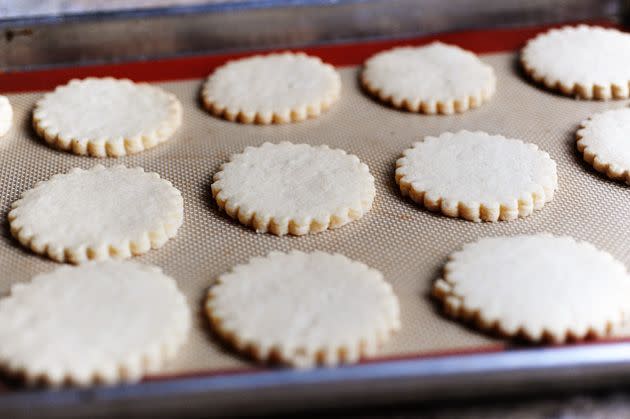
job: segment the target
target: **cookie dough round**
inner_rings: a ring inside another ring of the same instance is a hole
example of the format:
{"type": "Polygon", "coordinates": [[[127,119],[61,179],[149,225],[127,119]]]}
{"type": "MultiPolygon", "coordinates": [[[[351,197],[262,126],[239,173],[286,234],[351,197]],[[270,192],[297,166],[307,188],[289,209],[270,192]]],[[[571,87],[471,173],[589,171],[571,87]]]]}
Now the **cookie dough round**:
{"type": "Polygon", "coordinates": [[[182,123],[182,107],[175,95],[145,83],[136,83],[125,79],[103,78],[87,78],[82,80],[72,80],[66,85],[57,87],[53,92],[47,94],[37,103],[33,112],[33,125],[38,134],[49,144],[59,149],[72,152],[76,154],[97,157],[116,157],[139,152],[153,147],[169,139],[182,123]]]}
{"type": "Polygon", "coordinates": [[[370,173],[368,167],[355,156],[338,149],[331,149],[327,146],[314,146],[283,142],[278,144],[265,143],[259,147],[247,147],[243,153],[232,156],[231,161],[223,165],[221,171],[215,174],[211,192],[219,207],[232,217],[260,232],[267,232],[278,235],[301,235],[336,228],[362,217],[371,208],[375,193],[374,179],[370,173]]]}
{"type": "Polygon", "coordinates": [[[584,99],[620,99],[629,97],[630,69],[630,35],[614,29],[607,29],[594,26],[580,25],[554,29],[539,35],[528,42],[521,53],[521,62],[525,71],[534,81],[563,94],[584,99]]]}
{"type": "Polygon", "coordinates": [[[413,147],[404,151],[403,156],[397,161],[396,180],[404,197],[409,195],[412,200],[432,211],[439,211],[450,217],[459,217],[472,221],[499,221],[512,220],[530,215],[552,199],[557,186],[556,164],[548,155],[533,144],[481,132],[460,131],[456,133],[444,133],[437,137],[426,137],[424,141],[415,143],[413,147]]]}
{"type": "Polygon", "coordinates": [[[400,47],[378,53],[366,61],[361,77],[362,83],[366,90],[384,102],[398,108],[413,112],[420,112],[428,114],[451,114],[474,108],[489,100],[494,93],[496,85],[496,78],[492,67],[484,63],[473,53],[452,45],[435,42],[427,46],[419,47],[400,47]]]}
{"type": "Polygon", "coordinates": [[[163,246],[168,239],[174,237],[183,221],[183,199],[180,192],[168,181],[160,178],[158,174],[144,172],[142,168],[127,168],[123,166],[108,168],[98,165],[88,170],[76,168],[65,174],[57,174],[47,181],[39,182],[33,189],[26,191],[18,201],[14,202],[8,216],[12,235],[24,246],[39,254],[45,255],[58,262],[82,263],[91,260],[101,260],[109,258],[125,258],[145,253],[151,249],[163,246]]]}
{"type": "Polygon", "coordinates": [[[87,264],[77,267],[61,267],[51,272],[35,276],[30,283],[17,284],[12,287],[10,296],[0,300],[0,366],[11,374],[24,378],[28,384],[65,385],[113,384],[121,381],[130,382],[137,381],[147,372],[156,372],[166,360],[173,358],[186,339],[190,326],[190,314],[185,297],[180,293],[174,280],[162,273],[159,268],[127,262],[106,261],[87,264]]]}
{"type": "Polygon", "coordinates": [[[303,53],[286,53],[259,55],[229,62],[215,70],[208,78],[203,86],[201,94],[204,105],[211,113],[231,121],[264,124],[294,122],[318,116],[340,98],[341,80],[339,75],[331,65],[324,63],[317,57],[309,56],[303,53]]]}
{"type": "Polygon", "coordinates": [[[582,122],[581,127],[577,132],[577,148],[583,155],[584,160],[590,164],[598,171],[604,173],[612,179],[624,181],[630,185],[630,109],[625,108],[601,112],[582,122]]]}
{"type": "Polygon", "coordinates": [[[443,279],[436,280],[433,289],[434,295],[443,302],[446,313],[453,317],[472,321],[481,329],[498,332],[507,337],[520,337],[535,342],[546,340],[560,343],[569,340],[605,336],[612,327],[620,325],[629,313],[630,278],[624,265],[605,252],[586,242],[578,242],[570,237],[557,237],[547,234],[491,238],[484,238],[475,243],[465,245],[463,249],[452,254],[445,267],[443,279]]]}
{"type": "Polygon", "coordinates": [[[0,95],[0,137],[4,136],[10,129],[12,125],[13,119],[13,110],[11,105],[7,97],[0,95]]]}
{"type": "Polygon", "coordinates": [[[381,273],[339,254],[329,254],[321,252],[305,253],[293,251],[289,254],[274,252],[265,257],[257,257],[218,278],[218,284],[210,288],[206,303],[207,314],[215,331],[240,351],[264,362],[268,361],[299,367],[357,362],[360,357],[373,355],[379,345],[385,342],[393,331],[400,329],[399,304],[391,286],[385,282],[381,273]]]}

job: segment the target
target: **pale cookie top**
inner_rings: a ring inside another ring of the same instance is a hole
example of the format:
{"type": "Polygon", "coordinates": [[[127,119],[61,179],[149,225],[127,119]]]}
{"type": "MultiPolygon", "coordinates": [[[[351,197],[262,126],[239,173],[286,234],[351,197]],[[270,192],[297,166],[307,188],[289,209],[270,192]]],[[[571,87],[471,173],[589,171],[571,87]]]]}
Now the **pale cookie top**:
{"type": "Polygon", "coordinates": [[[260,55],[229,62],[215,70],[208,78],[202,89],[202,98],[206,106],[215,113],[226,117],[231,120],[238,119],[242,122],[257,122],[261,123],[284,122],[303,119],[309,116],[316,116],[339,98],[341,87],[340,76],[331,65],[323,63],[320,58],[308,56],[302,53],[288,53],[260,55]]]}
{"type": "Polygon", "coordinates": [[[10,296],[0,300],[0,366],[15,374],[24,374],[30,385],[42,380],[51,385],[61,385],[68,382],[80,385],[87,385],[99,382],[110,384],[120,381],[136,381],[146,372],[157,370],[165,360],[173,357],[180,346],[185,342],[190,326],[190,313],[185,298],[178,289],[174,280],[162,273],[159,268],[127,262],[106,261],[74,267],[61,267],[51,272],[35,276],[31,282],[13,285],[10,296]]]}
{"type": "Polygon", "coordinates": [[[47,141],[60,148],[70,150],[78,154],[89,154],[95,156],[116,156],[133,153],[153,146],[168,139],[181,124],[182,114],[181,104],[176,97],[160,88],[144,83],[136,83],[125,79],[103,78],[89,78],[81,80],[72,80],[66,85],[58,87],[52,92],[47,94],[37,103],[33,113],[34,126],[47,141]]]}
{"type": "Polygon", "coordinates": [[[108,168],[98,165],[88,170],[74,169],[68,173],[53,176],[50,180],[38,183],[34,188],[25,192],[19,200],[14,203],[9,215],[11,231],[22,243],[38,253],[46,254],[56,260],[77,263],[90,259],[102,259],[110,257],[127,257],[133,254],[144,253],[150,249],[160,247],[169,237],[173,237],[183,220],[183,200],[181,194],[169,181],[162,179],[155,173],[145,173],[142,168],[127,168],[123,166],[108,168]]]}
{"type": "Polygon", "coordinates": [[[255,214],[256,218],[254,227],[261,231],[265,231],[268,222],[285,225],[291,222],[308,227],[312,221],[327,226],[331,223],[344,223],[360,217],[370,209],[375,195],[374,179],[370,173],[368,167],[355,156],[338,149],[331,149],[327,146],[315,146],[285,142],[278,144],[266,143],[259,147],[247,147],[243,153],[234,155],[213,178],[212,191],[220,206],[230,214],[238,212],[238,218],[247,221],[255,214]]]}
{"type": "Polygon", "coordinates": [[[216,330],[242,351],[251,345],[260,360],[273,358],[295,366],[308,366],[314,364],[332,364],[355,361],[362,355],[371,355],[379,344],[385,341],[391,332],[400,327],[398,300],[380,272],[340,255],[320,252],[308,253],[294,251],[288,254],[273,252],[266,257],[253,258],[247,264],[237,266],[230,272],[220,276],[217,285],[210,288],[206,307],[216,330]]]}
{"type": "Polygon", "coordinates": [[[410,190],[425,194],[425,201],[444,201],[444,205],[475,203],[491,208],[499,205],[510,206],[517,206],[519,201],[526,201],[531,205],[535,205],[534,201],[541,200],[543,203],[550,200],[557,185],[556,165],[546,152],[542,151],[535,145],[497,135],[492,135],[482,132],[460,131],[456,133],[445,133],[437,137],[426,137],[424,141],[415,143],[413,148],[406,150],[397,163],[396,177],[402,189],[410,190]]]}
{"type": "Polygon", "coordinates": [[[444,279],[436,281],[434,293],[445,302],[447,311],[454,316],[467,316],[476,313],[477,321],[483,328],[498,328],[501,333],[510,336],[520,335],[534,341],[547,338],[560,342],[572,337],[582,339],[589,335],[601,336],[606,334],[609,327],[619,325],[629,312],[630,278],[624,265],[605,252],[586,242],[576,242],[572,237],[555,237],[548,234],[529,236],[485,238],[475,243],[465,245],[462,250],[452,254],[445,268],[444,279]]]}
{"type": "Polygon", "coordinates": [[[477,105],[492,95],[495,89],[496,79],[492,67],[484,63],[473,53],[451,45],[436,42],[427,46],[419,47],[399,47],[376,54],[366,61],[362,76],[363,83],[371,92],[379,95],[382,99],[391,101],[396,107],[403,107],[402,102],[406,100],[408,109],[415,111],[424,103],[429,107],[420,111],[433,113],[437,103],[452,105],[453,101],[463,102],[468,107],[469,98],[473,98],[477,105]]]}
{"type": "Polygon", "coordinates": [[[0,95],[0,137],[5,135],[10,129],[12,125],[13,121],[13,110],[11,105],[7,97],[0,95]]]}
{"type": "MultiPolygon", "coordinates": [[[[522,52],[521,59],[526,70],[537,80],[544,80],[545,84],[552,86],[558,83],[565,85],[565,93],[570,93],[574,85],[580,85],[583,92],[574,92],[586,97],[592,96],[590,92],[594,86],[600,86],[609,89],[611,85],[616,85],[620,90],[614,96],[628,97],[628,84],[630,80],[630,35],[617,30],[583,25],[573,27],[565,27],[561,29],[553,29],[536,37],[528,42],[522,52]]],[[[609,93],[600,98],[610,97],[609,93]]]]}
{"type": "Polygon", "coordinates": [[[630,182],[630,108],[622,108],[599,113],[582,122],[582,127],[577,134],[578,139],[577,144],[580,151],[584,153],[585,159],[596,166],[597,170],[606,171],[612,177],[625,177],[630,182]]]}

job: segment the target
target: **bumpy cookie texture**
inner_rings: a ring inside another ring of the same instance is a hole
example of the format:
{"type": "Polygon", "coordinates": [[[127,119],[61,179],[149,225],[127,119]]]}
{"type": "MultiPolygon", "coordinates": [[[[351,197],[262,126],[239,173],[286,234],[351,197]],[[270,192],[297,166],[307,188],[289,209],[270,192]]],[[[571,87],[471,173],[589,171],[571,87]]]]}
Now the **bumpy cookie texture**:
{"type": "Polygon", "coordinates": [[[545,341],[559,342],[604,336],[614,327],[619,325],[627,318],[629,309],[630,278],[624,265],[605,252],[586,242],[578,242],[570,237],[555,237],[548,234],[526,236],[485,238],[475,243],[465,245],[463,249],[452,254],[444,269],[444,277],[434,282],[433,293],[442,303],[447,314],[453,317],[474,322],[480,329],[497,332],[508,337],[520,337],[534,342],[545,341]]]}
{"type": "Polygon", "coordinates": [[[13,110],[8,98],[0,95],[0,137],[4,136],[9,131],[12,126],[13,120],[13,110]]]}
{"type": "Polygon", "coordinates": [[[387,340],[392,333],[400,328],[400,311],[397,298],[381,273],[339,254],[329,254],[321,252],[305,253],[294,251],[289,254],[274,252],[265,257],[252,258],[247,264],[237,266],[230,272],[220,276],[217,284],[209,289],[206,305],[207,314],[215,331],[240,351],[260,361],[279,363],[299,367],[357,362],[360,357],[373,355],[379,346],[387,340]]]}
{"type": "Polygon", "coordinates": [[[624,181],[630,185],[630,109],[625,108],[621,109],[611,110],[597,114],[582,122],[581,127],[576,133],[578,151],[582,153],[584,160],[590,164],[598,171],[605,174],[611,179],[624,181]]]}
{"type": "Polygon", "coordinates": [[[215,70],[208,78],[203,87],[201,94],[204,105],[211,113],[231,121],[264,124],[295,122],[318,116],[340,98],[341,80],[339,75],[331,65],[322,62],[320,58],[308,56],[303,53],[287,53],[260,55],[229,62],[215,70]]]}
{"type": "Polygon", "coordinates": [[[536,145],[482,132],[461,131],[456,133],[445,133],[437,137],[426,137],[424,141],[415,143],[413,148],[405,150],[402,157],[397,161],[396,180],[404,197],[408,196],[417,203],[432,211],[438,211],[450,217],[459,217],[472,221],[506,221],[528,216],[553,199],[557,184],[556,164],[547,153],[540,150],[536,145]]]}
{"type": "Polygon", "coordinates": [[[82,263],[91,260],[101,260],[109,258],[125,258],[145,253],[151,249],[163,246],[168,239],[174,237],[183,221],[183,199],[180,192],[168,181],[160,178],[158,174],[144,172],[142,168],[127,168],[121,165],[110,168],[98,165],[88,170],[76,168],[65,174],[57,174],[47,181],[39,182],[33,189],[26,191],[18,201],[14,202],[8,216],[12,235],[23,245],[36,253],[45,255],[58,262],[82,263]]]}
{"type": "Polygon", "coordinates": [[[175,95],[145,83],[136,83],[125,79],[103,78],[88,78],[81,80],[71,80],[68,84],[60,86],[37,102],[33,114],[33,125],[38,134],[49,144],[59,149],[69,151],[76,154],[97,157],[116,157],[139,152],[153,147],[169,139],[182,123],[182,107],[175,95]]]}
{"type": "Polygon", "coordinates": [[[620,99],[629,97],[630,69],[630,35],[617,30],[585,25],[569,26],[558,29],[554,29],[539,35],[528,42],[521,53],[521,63],[526,73],[535,81],[554,91],[584,99],[620,99]]]}
{"type": "Polygon", "coordinates": [[[160,268],[127,262],[106,261],[87,264],[80,267],[61,267],[52,272],[38,275],[29,283],[17,284],[12,287],[10,296],[0,300],[0,367],[10,374],[21,378],[31,385],[43,384],[52,386],[71,385],[111,384],[137,381],[146,373],[156,372],[166,360],[173,358],[186,339],[190,328],[190,314],[185,297],[180,293],[174,280],[161,272],[160,268]]]}
{"type": "Polygon", "coordinates": [[[331,149],[327,146],[314,146],[284,142],[279,144],[264,143],[261,147],[247,147],[243,153],[232,156],[231,161],[223,165],[221,171],[215,174],[211,189],[218,206],[232,217],[262,233],[302,235],[339,227],[362,217],[371,208],[375,193],[374,179],[370,173],[368,167],[355,156],[338,149],[331,149]]]}
{"type": "Polygon", "coordinates": [[[392,106],[412,112],[420,112],[428,114],[452,114],[474,108],[489,100],[496,90],[496,78],[492,67],[484,63],[473,53],[451,45],[436,42],[427,46],[419,47],[404,47],[396,48],[379,53],[367,60],[361,76],[362,83],[366,90],[392,106]]]}

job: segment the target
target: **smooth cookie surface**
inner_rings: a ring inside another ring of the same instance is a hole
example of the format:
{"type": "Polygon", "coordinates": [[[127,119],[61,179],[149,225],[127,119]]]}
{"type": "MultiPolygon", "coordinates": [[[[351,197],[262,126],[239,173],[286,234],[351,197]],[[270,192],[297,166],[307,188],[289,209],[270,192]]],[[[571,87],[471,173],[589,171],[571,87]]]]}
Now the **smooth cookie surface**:
{"type": "Polygon", "coordinates": [[[371,208],[375,193],[374,179],[370,173],[368,167],[355,156],[338,149],[332,149],[327,146],[315,146],[284,142],[279,144],[266,143],[259,147],[247,147],[243,153],[234,155],[213,178],[212,193],[218,205],[232,217],[260,232],[267,232],[278,235],[290,234],[301,235],[338,227],[360,218],[371,208]]]}
{"type": "Polygon", "coordinates": [[[260,361],[278,362],[299,367],[306,367],[319,364],[334,365],[339,363],[356,362],[360,357],[373,355],[379,345],[385,342],[400,325],[398,300],[380,272],[340,255],[320,252],[306,253],[293,251],[289,254],[274,252],[265,257],[252,258],[247,264],[237,266],[230,272],[220,276],[216,285],[209,289],[206,310],[215,331],[240,351],[260,361]]]}
{"type": "Polygon", "coordinates": [[[205,107],[215,115],[233,121],[264,124],[294,122],[318,116],[339,99],[341,90],[341,79],[334,67],[321,61],[318,57],[309,56],[303,53],[287,53],[260,55],[228,62],[210,75],[203,86],[201,95],[205,107]]]}
{"type": "Polygon", "coordinates": [[[554,29],[539,35],[528,42],[521,53],[521,62],[525,70],[533,80],[549,88],[570,96],[575,96],[585,99],[593,99],[628,98],[630,78],[630,35],[617,30],[592,26],[580,25],[554,29]]]}
{"type": "Polygon", "coordinates": [[[540,235],[487,238],[465,245],[462,250],[452,253],[445,267],[443,279],[436,281],[433,290],[435,296],[442,301],[446,313],[453,317],[474,322],[480,329],[496,331],[506,336],[516,336],[533,341],[549,340],[554,342],[605,336],[611,328],[621,324],[629,313],[630,278],[624,265],[605,252],[586,242],[579,242],[570,237],[557,237],[547,234],[540,235]]]}
{"type": "Polygon", "coordinates": [[[71,80],[68,84],[58,87],[38,101],[33,112],[33,125],[38,134],[48,143],[54,147],[81,155],[87,155],[95,157],[116,157],[136,153],[155,146],[169,139],[181,124],[182,118],[182,107],[176,96],[162,89],[145,83],[135,83],[130,80],[109,78],[88,78],[81,80],[71,80]]]}
{"type": "Polygon", "coordinates": [[[484,63],[473,53],[451,45],[436,42],[427,46],[419,47],[404,47],[396,48],[379,53],[367,60],[361,76],[363,86],[382,101],[396,107],[413,112],[449,114],[465,111],[479,106],[490,99],[496,89],[496,78],[492,67],[484,63]]]}
{"type": "Polygon", "coordinates": [[[63,266],[51,272],[35,276],[31,282],[13,285],[10,296],[0,300],[0,366],[10,373],[24,378],[28,384],[65,385],[113,384],[122,381],[131,382],[139,380],[145,373],[158,371],[164,361],[174,357],[180,346],[185,342],[190,326],[190,314],[185,297],[180,293],[174,280],[162,273],[159,268],[127,262],[106,261],[87,264],[77,267],[63,266]]]}
{"type": "Polygon", "coordinates": [[[11,129],[13,122],[13,109],[7,97],[0,95],[0,137],[4,136],[11,129]]]}
{"type": "Polygon", "coordinates": [[[583,155],[584,160],[590,164],[598,171],[604,173],[612,179],[624,181],[630,185],[630,108],[610,110],[596,114],[581,123],[581,127],[577,133],[577,148],[583,155]]]}
{"type": "Polygon", "coordinates": [[[183,221],[183,199],[180,192],[168,181],[160,178],[156,173],[147,173],[141,168],[127,168],[123,166],[108,168],[98,165],[88,170],[74,169],[68,173],[56,175],[47,181],[40,182],[32,189],[26,191],[18,201],[14,202],[8,216],[11,232],[24,246],[39,254],[46,255],[52,259],[61,262],[81,263],[91,260],[101,260],[109,258],[124,258],[145,253],[152,248],[159,248],[170,238],[174,237],[183,221]]]}
{"type": "Polygon", "coordinates": [[[437,137],[428,137],[403,152],[403,156],[397,161],[396,180],[404,196],[409,196],[416,202],[433,211],[439,211],[448,216],[459,217],[472,221],[489,221],[510,220],[530,215],[552,199],[557,186],[556,164],[546,152],[539,150],[536,145],[482,132],[460,131],[456,133],[444,133],[437,137]]]}

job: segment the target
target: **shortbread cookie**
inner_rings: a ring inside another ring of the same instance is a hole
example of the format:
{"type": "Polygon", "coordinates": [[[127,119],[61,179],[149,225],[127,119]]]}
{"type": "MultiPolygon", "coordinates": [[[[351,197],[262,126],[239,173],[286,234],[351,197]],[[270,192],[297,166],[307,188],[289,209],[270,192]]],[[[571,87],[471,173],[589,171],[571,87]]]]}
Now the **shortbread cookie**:
{"type": "Polygon", "coordinates": [[[127,262],[106,261],[87,264],[77,267],[61,267],[52,272],[36,275],[30,283],[13,285],[10,296],[0,300],[0,366],[11,374],[21,377],[29,384],[44,384],[54,386],[71,385],[109,384],[138,381],[146,372],[156,372],[166,360],[173,358],[186,339],[190,326],[190,313],[185,298],[178,289],[174,280],[162,273],[159,268],[127,262]]]}
{"type": "Polygon", "coordinates": [[[13,110],[11,105],[8,99],[4,96],[0,96],[0,137],[4,136],[10,129],[12,125],[13,119],[13,110]]]}
{"type": "Polygon", "coordinates": [[[489,100],[494,93],[496,84],[496,78],[492,67],[484,63],[473,53],[452,45],[435,42],[427,46],[419,47],[399,47],[379,53],[367,60],[361,78],[363,86],[382,101],[395,107],[412,112],[450,114],[474,108],[489,100]]]}
{"type": "Polygon", "coordinates": [[[303,53],[292,53],[286,52],[281,54],[259,55],[229,62],[218,68],[209,76],[202,89],[201,95],[204,105],[211,113],[231,121],[265,124],[301,121],[313,117],[317,117],[340,98],[341,82],[340,76],[332,66],[323,62],[317,57],[308,56],[303,53]]]}
{"type": "Polygon", "coordinates": [[[630,185],[630,108],[624,108],[607,111],[597,114],[582,122],[581,127],[577,132],[577,148],[583,155],[584,160],[590,164],[598,171],[604,173],[612,179],[624,181],[630,185]]]}
{"type": "Polygon", "coordinates": [[[398,299],[380,272],[338,254],[329,254],[321,252],[305,253],[293,251],[289,254],[273,252],[266,257],[257,257],[218,278],[218,284],[210,288],[206,303],[206,311],[214,330],[241,352],[249,355],[260,361],[280,363],[298,367],[356,362],[360,357],[373,355],[378,347],[388,339],[391,333],[400,328],[398,299]]]}
{"type": "Polygon", "coordinates": [[[604,336],[614,327],[620,325],[629,314],[630,277],[624,265],[605,252],[586,242],[576,242],[572,237],[557,237],[547,234],[526,236],[485,238],[475,243],[465,245],[463,249],[452,254],[445,267],[443,279],[436,280],[432,293],[443,302],[446,313],[453,317],[474,322],[479,328],[490,331],[496,331],[505,336],[518,337],[537,342],[543,340],[558,342],[604,336]]]}
{"type": "Polygon", "coordinates": [[[353,220],[361,218],[371,207],[375,194],[374,180],[367,166],[356,157],[338,149],[331,149],[327,146],[314,146],[283,142],[279,144],[264,143],[261,147],[247,147],[243,153],[232,156],[231,161],[223,165],[221,171],[215,174],[211,192],[219,207],[232,217],[262,233],[301,235],[339,227],[353,220]]]}
{"type": "Polygon", "coordinates": [[[585,25],[569,26],[558,29],[553,29],[530,40],[521,52],[521,61],[525,71],[533,80],[552,90],[558,91],[566,95],[587,99],[629,98],[630,76],[630,35],[617,30],[585,25]]]}
{"type": "Polygon", "coordinates": [[[124,258],[145,253],[152,248],[160,248],[169,238],[174,237],[183,220],[183,199],[180,192],[168,181],[160,178],[158,174],[144,172],[142,168],[127,168],[123,166],[108,168],[98,165],[88,170],[76,168],[67,173],[53,176],[50,180],[38,183],[33,189],[26,191],[18,201],[14,202],[8,216],[12,235],[22,244],[39,254],[45,255],[58,262],[82,263],[91,260],[100,260],[110,258],[124,258]]]}
{"type": "Polygon", "coordinates": [[[477,222],[486,221],[512,220],[530,215],[552,199],[557,186],[556,164],[547,153],[540,150],[536,145],[482,132],[460,131],[454,134],[446,132],[438,137],[426,137],[424,141],[415,143],[413,148],[405,150],[402,157],[397,161],[396,180],[403,195],[433,211],[440,211],[445,215],[477,222]]]}
{"type": "Polygon", "coordinates": [[[182,107],[175,95],[145,83],[135,83],[129,80],[109,78],[89,78],[81,80],[71,80],[68,84],[58,87],[52,92],[47,94],[36,104],[33,114],[33,125],[38,134],[54,147],[81,155],[87,155],[97,157],[116,157],[139,152],[157,145],[169,139],[181,124],[182,118],[182,107]]]}

